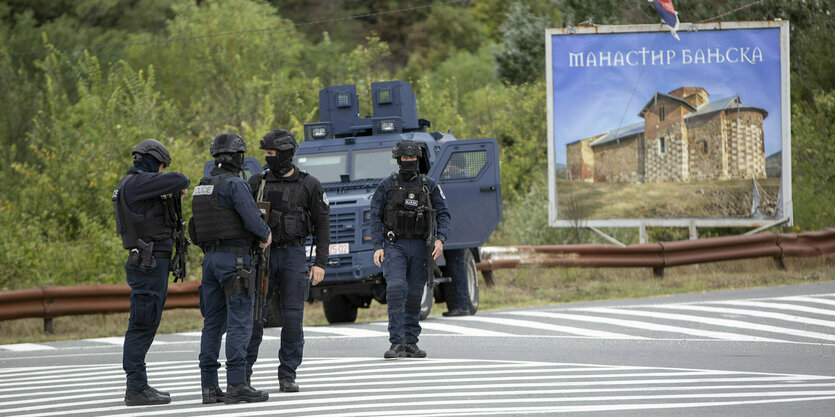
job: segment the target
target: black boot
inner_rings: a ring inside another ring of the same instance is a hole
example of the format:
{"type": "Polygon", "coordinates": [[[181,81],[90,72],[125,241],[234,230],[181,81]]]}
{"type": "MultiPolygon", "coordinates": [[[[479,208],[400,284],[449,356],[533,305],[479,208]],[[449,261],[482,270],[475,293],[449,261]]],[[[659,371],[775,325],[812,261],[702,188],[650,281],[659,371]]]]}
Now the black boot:
{"type": "Polygon", "coordinates": [[[391,347],[384,353],[384,358],[390,359],[391,358],[395,358],[399,357],[401,353],[405,352],[405,345],[397,343],[392,343],[391,347]]]}
{"type": "Polygon", "coordinates": [[[295,382],[292,377],[284,377],[279,379],[280,391],[285,392],[299,392],[299,386],[295,382]]]}
{"type": "Polygon", "coordinates": [[[455,308],[451,310],[443,313],[442,314],[443,316],[448,317],[455,317],[471,315],[469,309],[461,308],[455,308]]]}
{"type": "Polygon", "coordinates": [[[147,387],[157,394],[161,396],[170,397],[170,394],[167,392],[160,391],[150,386],[147,387]]]}
{"type": "Polygon", "coordinates": [[[250,386],[246,385],[246,382],[235,385],[228,384],[226,394],[223,398],[223,402],[227,404],[236,404],[242,402],[260,402],[268,400],[269,396],[267,392],[258,390],[256,390],[250,386]]]}
{"type": "Polygon", "coordinates": [[[225,395],[223,391],[218,387],[213,387],[209,388],[202,388],[202,404],[212,404],[222,402],[225,395]]]}
{"type": "Polygon", "coordinates": [[[136,391],[126,390],[125,397],[125,404],[129,406],[156,405],[167,404],[171,402],[170,396],[164,396],[159,394],[149,386],[148,386],[142,390],[136,391]]]}
{"type": "Polygon", "coordinates": [[[405,344],[405,350],[399,356],[404,357],[423,358],[427,356],[426,352],[420,349],[417,345],[413,343],[405,344]]]}

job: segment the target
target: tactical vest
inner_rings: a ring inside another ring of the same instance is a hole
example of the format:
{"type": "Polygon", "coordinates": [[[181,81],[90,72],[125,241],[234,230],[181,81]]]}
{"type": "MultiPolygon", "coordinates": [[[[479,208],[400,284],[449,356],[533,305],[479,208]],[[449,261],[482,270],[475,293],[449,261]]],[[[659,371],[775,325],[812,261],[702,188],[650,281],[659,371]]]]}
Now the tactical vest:
{"type": "Polygon", "coordinates": [[[392,231],[396,238],[411,238],[424,239],[428,236],[432,218],[432,210],[431,197],[426,176],[420,174],[420,180],[415,184],[409,184],[403,185],[400,180],[400,175],[396,173],[391,176],[393,182],[391,196],[385,206],[383,214],[383,221],[387,234],[392,231]]]}
{"type": "Polygon", "coordinates": [[[278,244],[286,244],[294,242],[302,243],[311,232],[311,223],[308,210],[305,205],[304,179],[309,175],[300,171],[298,181],[267,180],[266,175],[260,179],[263,190],[259,190],[259,195],[263,192],[263,200],[270,203],[269,225],[278,244]]]}
{"type": "Polygon", "coordinates": [[[128,179],[132,178],[134,174],[128,174],[122,179],[113,193],[112,198],[116,223],[116,231],[122,237],[123,248],[128,249],[137,247],[137,240],[141,239],[147,243],[172,237],[174,230],[174,225],[169,223],[161,202],[157,199],[151,209],[144,213],[137,213],[130,210],[124,196],[124,187],[128,179]]]}
{"type": "Polygon", "coordinates": [[[194,189],[192,202],[193,222],[190,226],[190,236],[201,247],[207,243],[213,241],[240,239],[251,242],[257,238],[246,229],[240,216],[235,210],[224,207],[219,203],[218,194],[221,185],[227,180],[236,176],[230,173],[212,177],[204,177],[194,189]]]}

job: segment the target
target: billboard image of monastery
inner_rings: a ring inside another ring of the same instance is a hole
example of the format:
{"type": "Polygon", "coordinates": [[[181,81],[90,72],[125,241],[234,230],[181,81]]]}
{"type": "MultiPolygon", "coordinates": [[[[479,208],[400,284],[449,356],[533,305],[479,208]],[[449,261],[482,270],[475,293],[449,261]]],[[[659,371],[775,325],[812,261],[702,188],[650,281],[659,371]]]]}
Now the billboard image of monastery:
{"type": "Polygon", "coordinates": [[[759,22],[682,23],[675,37],[665,25],[601,25],[546,29],[548,143],[549,225],[559,227],[596,226],[611,227],[757,227],[779,222],[790,224],[792,213],[788,35],[789,23],[784,21],[759,22]]]}
{"type": "Polygon", "coordinates": [[[766,158],[763,140],[763,120],[769,114],[764,109],[743,104],[738,96],[726,97],[711,102],[708,92],[700,87],[682,87],[667,93],[654,92],[639,114],[643,121],[566,144],[567,174],[570,179],[591,182],[682,182],[716,180],[766,178],[766,158]]]}

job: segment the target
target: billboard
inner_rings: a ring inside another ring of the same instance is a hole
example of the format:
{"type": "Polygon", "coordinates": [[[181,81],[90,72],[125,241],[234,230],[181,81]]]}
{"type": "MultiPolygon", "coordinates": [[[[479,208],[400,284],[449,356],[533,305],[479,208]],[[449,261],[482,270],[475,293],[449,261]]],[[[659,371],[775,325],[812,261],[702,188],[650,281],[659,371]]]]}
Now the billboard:
{"type": "Polygon", "coordinates": [[[680,24],[678,41],[664,25],[595,26],[548,29],[546,34],[549,188],[549,225],[558,227],[589,226],[628,227],[652,226],[709,227],[759,226],[792,221],[791,191],[788,21],[680,24]]]}

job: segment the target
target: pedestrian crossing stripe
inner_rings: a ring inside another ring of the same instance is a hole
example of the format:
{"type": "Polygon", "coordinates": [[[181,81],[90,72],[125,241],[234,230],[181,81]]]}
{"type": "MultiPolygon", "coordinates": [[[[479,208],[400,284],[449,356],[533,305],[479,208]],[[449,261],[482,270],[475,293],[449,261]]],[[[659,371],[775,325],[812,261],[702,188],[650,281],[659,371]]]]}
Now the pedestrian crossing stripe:
{"type": "MultiPolygon", "coordinates": [[[[476,415],[582,413],[708,407],[830,400],[835,398],[835,377],[811,375],[745,372],[722,370],[525,361],[435,359],[385,361],[380,358],[309,358],[299,367],[297,381],[302,387],[301,393],[279,394],[274,372],[277,359],[261,360],[256,365],[251,384],[270,393],[270,401],[232,406],[201,404],[200,373],[195,360],[148,363],[150,384],[171,393],[172,403],[162,406],[124,407],[124,375],[118,363],[83,366],[56,366],[51,377],[39,368],[38,379],[32,380],[25,367],[6,369],[0,392],[0,415],[43,416],[83,414],[130,415],[289,415],[354,415],[361,416],[416,415],[476,415]],[[81,387],[63,383],[71,375],[86,381],[81,387]]],[[[221,385],[226,385],[221,371],[221,385]]]]}
{"type": "MultiPolygon", "coordinates": [[[[835,323],[835,294],[820,294],[811,296],[795,296],[706,301],[686,303],[665,303],[604,307],[550,308],[545,311],[510,311],[451,318],[431,317],[421,323],[423,330],[421,337],[454,336],[509,337],[584,337],[610,339],[748,341],[757,342],[812,344],[835,344],[835,335],[831,330],[835,323]],[[757,319],[768,319],[770,324],[758,323],[757,319]]],[[[386,322],[333,326],[305,326],[306,339],[355,338],[387,338],[386,326],[386,322]]],[[[201,335],[200,331],[157,336],[152,348],[180,344],[189,345],[197,344],[201,335]]],[[[0,350],[21,353],[54,350],[59,343],[23,343],[0,346],[0,350]]],[[[123,345],[123,337],[110,337],[60,343],[61,347],[98,346],[123,345]]],[[[278,329],[265,329],[264,340],[279,340],[278,329]]]]}

